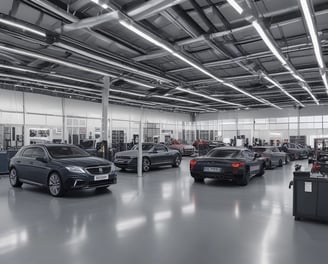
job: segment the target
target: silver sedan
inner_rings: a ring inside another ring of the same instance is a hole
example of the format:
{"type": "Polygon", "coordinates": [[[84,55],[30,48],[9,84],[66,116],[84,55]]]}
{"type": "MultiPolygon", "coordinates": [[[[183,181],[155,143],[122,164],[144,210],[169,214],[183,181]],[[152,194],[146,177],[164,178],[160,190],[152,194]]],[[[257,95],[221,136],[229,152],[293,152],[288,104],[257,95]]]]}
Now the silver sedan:
{"type": "Polygon", "coordinates": [[[258,147],[253,147],[253,151],[257,153],[264,159],[265,159],[266,168],[281,167],[282,167],[284,162],[286,165],[289,161],[288,155],[284,152],[282,152],[277,148],[279,147],[271,146],[256,146],[258,147]]]}

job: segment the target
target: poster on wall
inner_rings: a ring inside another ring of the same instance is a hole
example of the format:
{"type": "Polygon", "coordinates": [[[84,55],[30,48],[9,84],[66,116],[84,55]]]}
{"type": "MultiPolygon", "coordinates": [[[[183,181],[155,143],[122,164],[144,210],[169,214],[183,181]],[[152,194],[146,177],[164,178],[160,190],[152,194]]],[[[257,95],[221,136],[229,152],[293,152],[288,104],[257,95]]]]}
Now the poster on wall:
{"type": "Polygon", "coordinates": [[[31,144],[46,143],[50,142],[50,129],[38,128],[30,128],[29,131],[29,143],[31,144]]]}

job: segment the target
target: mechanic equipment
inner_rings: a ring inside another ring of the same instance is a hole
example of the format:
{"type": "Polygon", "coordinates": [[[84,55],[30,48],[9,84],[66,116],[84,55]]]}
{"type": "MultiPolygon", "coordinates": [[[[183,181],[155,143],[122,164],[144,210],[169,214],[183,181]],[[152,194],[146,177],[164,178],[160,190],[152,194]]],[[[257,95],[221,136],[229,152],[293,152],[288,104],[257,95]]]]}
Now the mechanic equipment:
{"type": "Polygon", "coordinates": [[[295,220],[299,220],[303,218],[318,220],[328,221],[328,208],[327,204],[328,198],[328,178],[318,174],[313,174],[309,171],[300,171],[300,166],[297,166],[297,170],[293,173],[294,175],[293,180],[289,184],[289,188],[293,187],[293,215],[295,218],[295,220]]]}

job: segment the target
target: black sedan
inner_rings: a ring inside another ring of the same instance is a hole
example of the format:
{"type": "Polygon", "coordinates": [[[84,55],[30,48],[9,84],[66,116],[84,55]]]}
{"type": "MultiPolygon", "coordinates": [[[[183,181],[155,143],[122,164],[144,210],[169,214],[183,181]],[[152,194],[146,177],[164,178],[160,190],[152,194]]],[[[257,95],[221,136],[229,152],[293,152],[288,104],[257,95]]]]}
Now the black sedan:
{"type": "MultiPolygon", "coordinates": [[[[142,164],[142,168],[144,172],[148,171],[153,167],[157,167],[165,165],[171,165],[174,167],[179,167],[181,162],[181,153],[177,150],[168,149],[165,145],[161,144],[147,143],[142,143],[142,158],[143,156],[142,164]]],[[[138,145],[135,145],[131,150],[127,151],[117,152],[115,155],[114,164],[118,167],[122,169],[137,169],[138,145]]]]}
{"type": "Polygon", "coordinates": [[[194,159],[190,161],[190,169],[191,175],[196,182],[204,182],[204,178],[223,179],[232,180],[240,185],[247,185],[251,177],[256,176],[262,176],[265,171],[265,161],[246,148],[228,147],[220,147],[212,150],[205,156],[194,159]]]}
{"type": "Polygon", "coordinates": [[[51,195],[58,197],[63,195],[67,190],[85,189],[89,188],[104,189],[110,185],[116,183],[116,177],[115,166],[110,162],[101,158],[93,157],[83,150],[75,146],[60,144],[55,144],[51,145],[32,145],[24,147],[10,160],[9,168],[10,174],[9,173],[10,184],[14,187],[21,187],[23,183],[38,185],[47,187],[51,195]]]}

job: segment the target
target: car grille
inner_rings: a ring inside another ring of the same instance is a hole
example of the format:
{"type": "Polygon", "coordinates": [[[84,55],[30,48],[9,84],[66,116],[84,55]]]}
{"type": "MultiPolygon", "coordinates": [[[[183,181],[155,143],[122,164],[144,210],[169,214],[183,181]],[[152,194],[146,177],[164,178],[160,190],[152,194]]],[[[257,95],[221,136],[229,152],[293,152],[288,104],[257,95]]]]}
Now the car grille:
{"type": "Polygon", "coordinates": [[[94,175],[109,174],[111,170],[111,166],[100,166],[98,167],[92,167],[86,168],[86,171],[91,174],[94,175]]]}
{"type": "Polygon", "coordinates": [[[112,179],[107,180],[95,181],[89,182],[88,187],[93,187],[105,185],[112,183],[114,180],[112,179]]]}

